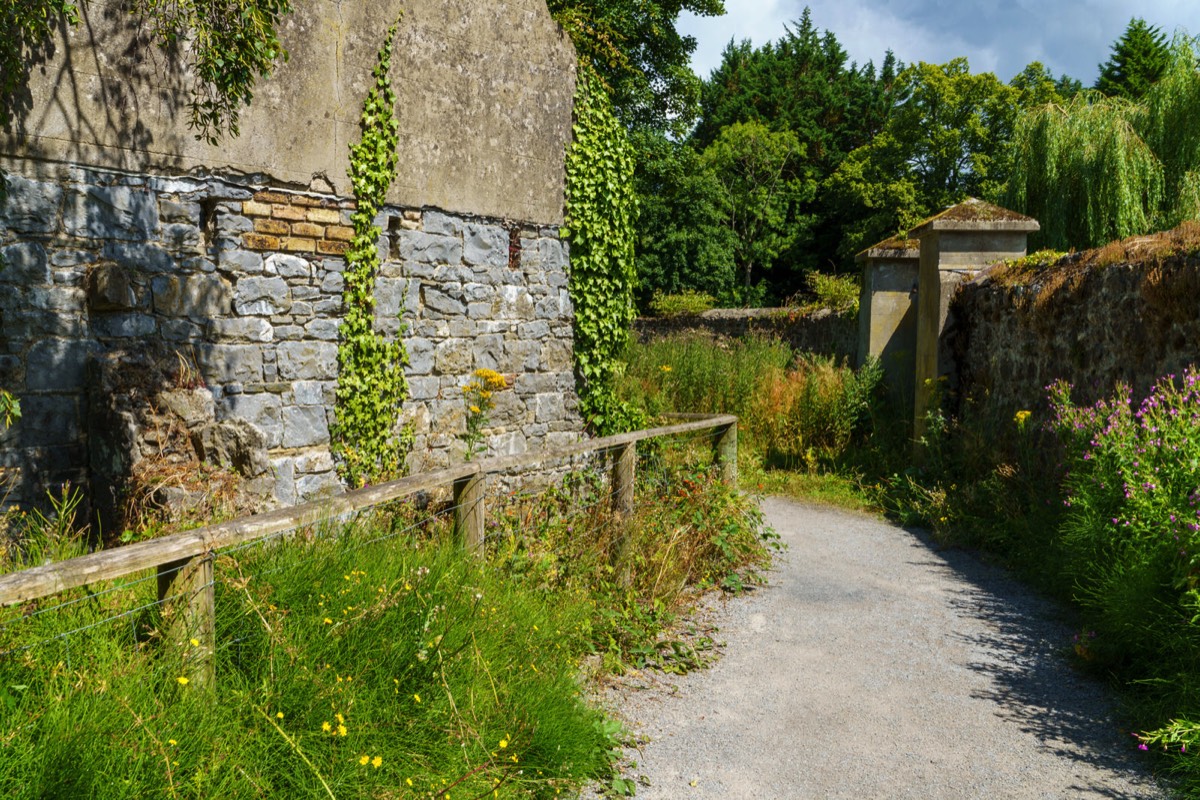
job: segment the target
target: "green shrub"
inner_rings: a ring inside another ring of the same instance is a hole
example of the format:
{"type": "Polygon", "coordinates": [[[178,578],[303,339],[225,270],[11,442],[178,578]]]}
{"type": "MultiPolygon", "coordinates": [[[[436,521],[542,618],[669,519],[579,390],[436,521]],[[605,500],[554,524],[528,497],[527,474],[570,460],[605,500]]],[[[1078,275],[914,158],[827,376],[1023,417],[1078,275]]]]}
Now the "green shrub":
{"type": "Polygon", "coordinates": [[[846,312],[857,313],[859,305],[861,288],[858,277],[854,275],[833,275],[813,271],[807,277],[807,284],[815,299],[815,303],[818,308],[828,308],[838,313],[846,312]]]}
{"type": "Polygon", "coordinates": [[[685,290],[676,294],[664,294],[656,292],[651,300],[650,309],[654,316],[664,318],[671,318],[681,316],[698,315],[715,307],[716,300],[709,294],[692,290],[685,290]]]}

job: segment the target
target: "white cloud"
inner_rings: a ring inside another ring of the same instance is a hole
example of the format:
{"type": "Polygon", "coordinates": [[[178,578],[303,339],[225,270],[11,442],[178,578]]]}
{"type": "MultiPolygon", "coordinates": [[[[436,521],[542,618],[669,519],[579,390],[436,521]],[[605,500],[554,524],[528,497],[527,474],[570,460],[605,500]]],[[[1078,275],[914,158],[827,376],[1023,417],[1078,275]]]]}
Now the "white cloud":
{"type": "MultiPolygon", "coordinates": [[[[1135,10],[1124,0],[1018,0],[1006,3],[982,0],[808,0],[816,27],[833,31],[852,59],[861,63],[871,60],[878,64],[889,47],[904,62],[922,61],[941,63],[957,56],[967,56],[974,71],[993,71],[1006,82],[1030,62],[1038,59],[1057,74],[1065,72],[1089,85],[1096,79],[1099,64],[1108,58],[1110,45],[1121,33],[1132,16],[1141,16],[1170,35],[1180,26],[1189,26],[1198,34],[1193,0],[1142,0],[1135,10]]],[[[781,37],[785,24],[799,19],[806,4],[803,0],[725,0],[729,14],[720,18],[698,18],[686,13],[680,24],[681,30],[696,37],[699,43],[692,65],[705,78],[720,63],[721,53],[730,38],[752,40],[756,46],[781,37]]]]}

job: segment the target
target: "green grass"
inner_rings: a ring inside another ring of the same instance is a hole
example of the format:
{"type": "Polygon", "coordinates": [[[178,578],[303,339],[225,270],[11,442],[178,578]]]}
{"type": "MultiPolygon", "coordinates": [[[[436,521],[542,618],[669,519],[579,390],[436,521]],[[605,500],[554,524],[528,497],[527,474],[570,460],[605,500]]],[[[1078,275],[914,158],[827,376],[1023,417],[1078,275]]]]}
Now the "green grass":
{"type": "Polygon", "coordinates": [[[632,515],[613,519],[594,473],[575,475],[551,492],[491,501],[487,559],[472,558],[451,544],[447,519],[425,520],[407,505],[338,528],[296,535],[217,556],[216,563],[216,686],[199,686],[190,665],[197,647],[164,636],[171,619],[155,605],[154,576],[124,586],[99,585],[0,614],[0,793],[13,798],[256,797],[557,797],[591,780],[618,781],[611,773],[621,729],[585,700],[584,662],[612,670],[653,664],[676,670],[692,669],[705,659],[669,633],[678,616],[703,588],[741,589],[768,562],[766,532],[751,502],[714,480],[703,441],[698,448],[646,447],[639,468],[638,506],[632,515]]]}

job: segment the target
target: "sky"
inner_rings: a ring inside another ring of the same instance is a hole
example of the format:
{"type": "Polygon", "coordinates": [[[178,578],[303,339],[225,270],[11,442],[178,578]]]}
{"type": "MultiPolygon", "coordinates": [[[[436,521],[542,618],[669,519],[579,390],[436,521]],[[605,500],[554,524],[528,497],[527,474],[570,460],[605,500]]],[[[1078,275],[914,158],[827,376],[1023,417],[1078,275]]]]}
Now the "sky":
{"type": "Polygon", "coordinates": [[[991,71],[1007,82],[1030,62],[1038,59],[1057,76],[1065,72],[1090,87],[1098,77],[1098,66],[1108,58],[1112,43],[1121,35],[1132,16],[1139,16],[1171,36],[1177,28],[1200,35],[1200,4],[1195,0],[1141,0],[1136,4],[1111,0],[724,0],[728,13],[722,18],[699,18],[685,11],[678,29],[698,40],[692,66],[704,79],[719,65],[723,49],[731,38],[751,40],[756,47],[783,36],[784,25],[799,19],[806,5],[810,7],[815,27],[833,32],[852,60],[862,63],[871,60],[878,66],[889,47],[903,63],[928,62],[943,63],[957,56],[967,56],[973,72],[991,71]]]}

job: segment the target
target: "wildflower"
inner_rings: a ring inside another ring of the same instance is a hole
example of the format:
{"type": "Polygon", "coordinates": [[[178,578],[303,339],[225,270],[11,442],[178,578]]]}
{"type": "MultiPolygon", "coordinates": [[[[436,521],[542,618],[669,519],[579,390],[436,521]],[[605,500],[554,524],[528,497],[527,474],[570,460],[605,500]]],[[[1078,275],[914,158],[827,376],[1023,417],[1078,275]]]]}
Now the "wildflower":
{"type": "Polygon", "coordinates": [[[507,748],[508,744],[508,742],[506,738],[502,738],[499,742],[499,746],[502,750],[503,749],[507,748]]]}
{"type": "Polygon", "coordinates": [[[323,621],[325,625],[330,625],[334,622],[333,621],[330,617],[325,617],[323,621]]]}
{"type": "Polygon", "coordinates": [[[186,686],[191,681],[186,677],[181,676],[177,678],[177,682],[182,686],[186,686]]]}
{"type": "Polygon", "coordinates": [[[178,744],[176,740],[172,739],[169,739],[168,742],[171,746],[175,746],[178,744]]]}
{"type": "Polygon", "coordinates": [[[416,703],[420,704],[421,703],[421,699],[419,694],[414,694],[413,697],[416,703]]]}
{"type": "Polygon", "coordinates": [[[277,712],[276,716],[279,720],[284,718],[284,713],[280,711],[281,712],[277,712]]]}
{"type": "Polygon", "coordinates": [[[1147,744],[1143,742],[1138,744],[1138,749],[1142,751],[1146,751],[1149,749],[1147,744]]]}
{"type": "Polygon", "coordinates": [[[661,364],[660,369],[662,372],[667,373],[672,371],[672,366],[670,365],[662,365],[661,364]]]}
{"type": "Polygon", "coordinates": [[[406,778],[406,784],[410,787],[414,785],[412,779],[410,778],[406,778]]]}
{"type": "Polygon", "coordinates": [[[365,766],[370,762],[370,757],[366,755],[362,755],[359,760],[359,764],[365,766]]]}
{"type": "Polygon", "coordinates": [[[190,644],[194,647],[198,647],[200,646],[200,642],[197,638],[194,638],[190,639],[190,644]]]}
{"type": "Polygon", "coordinates": [[[382,760],[381,756],[375,756],[371,761],[372,766],[377,769],[382,765],[382,760]]]}
{"type": "Polygon", "coordinates": [[[337,735],[344,737],[347,736],[347,727],[343,724],[339,724],[337,727],[337,735]]]}
{"type": "Polygon", "coordinates": [[[478,414],[482,413],[480,407],[476,405],[472,405],[469,409],[472,414],[478,414]]]}
{"type": "Polygon", "coordinates": [[[331,732],[332,728],[331,724],[327,721],[322,723],[322,730],[325,732],[331,732]]]}

